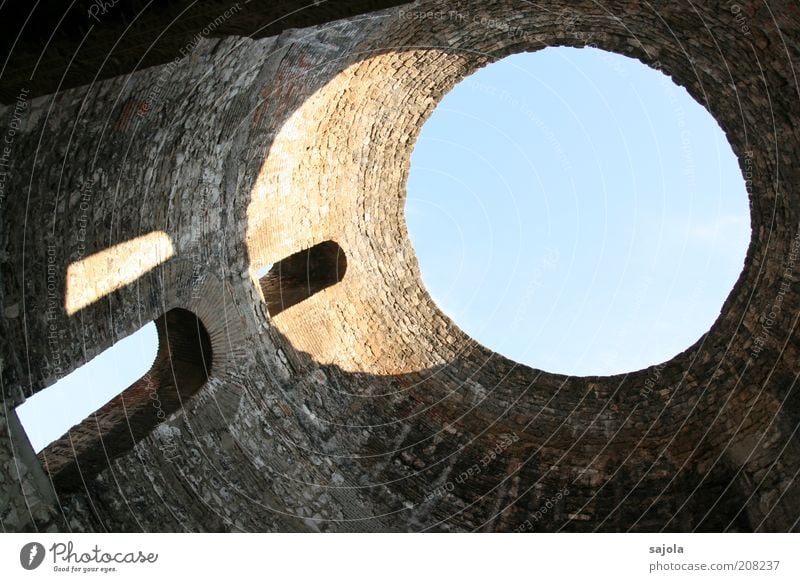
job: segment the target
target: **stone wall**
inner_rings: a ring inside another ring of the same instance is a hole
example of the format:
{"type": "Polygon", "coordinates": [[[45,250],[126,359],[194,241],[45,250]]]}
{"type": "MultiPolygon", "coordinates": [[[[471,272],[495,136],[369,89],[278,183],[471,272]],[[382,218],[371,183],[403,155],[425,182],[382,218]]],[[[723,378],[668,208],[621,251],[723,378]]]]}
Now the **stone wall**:
{"type": "MultiPolygon", "coordinates": [[[[796,382],[800,344],[797,331],[800,224],[796,79],[800,15],[784,2],[692,5],[659,2],[647,8],[634,1],[551,3],[548,11],[516,2],[421,2],[264,38],[204,39],[186,58],[99,83],[29,100],[11,152],[11,171],[2,213],[3,397],[10,408],[171,308],[194,312],[208,331],[213,355],[210,379],[182,408],[78,491],[58,496],[67,529],[104,531],[788,531],[799,529],[800,404],[796,382]],[[753,236],[744,271],[710,331],[686,351],[660,366],[613,377],[565,377],[517,364],[477,345],[436,307],[423,287],[402,216],[410,154],[421,126],[443,95],[467,74],[508,54],[557,46],[595,46],[635,58],[670,75],[712,113],[726,132],[749,186],[753,236]],[[175,253],[156,266],[141,255],[140,275],[70,315],[62,307],[70,264],[154,231],[168,235],[175,253]],[[256,272],[329,239],[342,247],[348,267],[341,281],[270,317],[256,272]]],[[[0,113],[5,127],[14,119],[13,103],[0,113]]],[[[33,529],[33,522],[4,525],[8,529],[33,529]]]]}
{"type": "Polygon", "coordinates": [[[63,517],[58,510],[59,503],[45,474],[37,460],[14,410],[4,410],[0,418],[0,502],[0,525],[3,532],[29,531],[52,532],[63,531],[65,527],[63,517]]]}

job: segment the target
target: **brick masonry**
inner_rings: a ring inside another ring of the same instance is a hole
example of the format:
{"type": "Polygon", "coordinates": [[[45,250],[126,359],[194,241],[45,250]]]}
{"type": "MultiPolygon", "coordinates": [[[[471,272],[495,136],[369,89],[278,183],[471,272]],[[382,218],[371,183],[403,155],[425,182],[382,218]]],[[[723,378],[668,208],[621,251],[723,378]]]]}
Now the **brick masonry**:
{"type": "MultiPolygon", "coordinates": [[[[38,482],[24,491],[5,462],[0,491],[4,530],[67,529],[74,531],[797,531],[800,527],[800,412],[797,315],[800,262],[798,93],[793,67],[799,55],[800,15],[786,2],[692,5],[656,2],[649,9],[634,1],[550,3],[547,10],[516,2],[421,2],[257,39],[231,37],[201,40],[185,58],[60,93],[27,99],[13,142],[2,210],[2,388],[7,410],[173,307],[195,312],[209,333],[213,357],[210,379],[185,405],[76,492],[58,493],[38,482]],[[508,54],[557,46],[594,46],[626,55],[666,72],[712,113],[728,136],[750,191],[752,239],[744,270],[714,326],[697,343],[665,364],[621,376],[576,378],[551,374],[504,359],[467,338],[433,303],[423,286],[402,217],[410,154],[422,124],[445,93],[469,73],[508,54]],[[63,307],[67,268],[72,262],[155,230],[167,233],[175,256],[69,317],[63,307]],[[329,239],[344,249],[348,270],[338,283],[271,317],[255,272],[329,239]],[[43,509],[38,513],[16,510],[34,497],[43,509]]],[[[2,127],[10,127],[16,111],[13,102],[0,111],[2,127]]],[[[4,435],[0,454],[14,459],[9,439],[4,435]]]]}

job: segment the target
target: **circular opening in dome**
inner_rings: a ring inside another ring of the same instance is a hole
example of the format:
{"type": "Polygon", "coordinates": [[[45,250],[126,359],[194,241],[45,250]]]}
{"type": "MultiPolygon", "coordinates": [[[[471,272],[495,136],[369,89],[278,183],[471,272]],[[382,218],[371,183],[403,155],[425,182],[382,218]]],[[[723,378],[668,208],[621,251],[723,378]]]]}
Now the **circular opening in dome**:
{"type": "Polygon", "coordinates": [[[537,369],[569,375],[607,375],[634,371],[669,360],[696,342],[712,325],[742,270],[750,236],[749,205],[745,182],[725,135],[711,115],[669,77],[635,60],[597,49],[549,48],[538,52],[513,55],[481,69],[458,84],[440,103],[422,129],[413,152],[407,189],[406,220],[425,284],[434,301],[465,332],[491,350],[537,369]]]}

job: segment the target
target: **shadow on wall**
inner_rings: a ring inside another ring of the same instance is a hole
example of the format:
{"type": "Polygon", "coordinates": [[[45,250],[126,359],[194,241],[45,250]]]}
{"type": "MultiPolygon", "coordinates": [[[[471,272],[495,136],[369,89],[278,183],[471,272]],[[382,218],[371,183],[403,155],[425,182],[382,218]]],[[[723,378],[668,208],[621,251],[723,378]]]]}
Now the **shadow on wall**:
{"type": "Polygon", "coordinates": [[[326,241],[310,248],[293,254],[277,262],[259,282],[267,305],[270,316],[274,316],[319,292],[340,282],[344,277],[347,267],[347,260],[344,252],[338,244],[332,241],[326,241]]]}
{"type": "MultiPolygon", "coordinates": [[[[324,489],[329,502],[340,494],[344,503],[353,503],[354,493],[371,501],[370,505],[349,507],[354,523],[348,527],[369,531],[371,521],[384,531],[423,529],[430,531],[676,531],[751,531],[750,496],[742,490],[737,467],[721,462],[708,469],[657,456],[634,435],[623,442],[608,443],[596,430],[577,435],[552,428],[562,418],[530,423],[535,414],[524,415],[521,407],[498,412],[493,401],[502,387],[447,380],[460,372],[458,362],[410,374],[387,376],[348,372],[334,365],[318,365],[308,353],[291,353],[294,372],[264,398],[264,383],[247,385],[247,418],[261,421],[246,426],[251,441],[266,442],[279,436],[283,451],[258,450],[268,465],[252,471],[260,478],[239,480],[229,467],[254,467],[247,445],[218,449],[216,443],[236,438],[242,429],[241,419],[216,417],[213,429],[208,415],[220,413],[213,402],[197,415],[203,418],[203,426],[194,426],[194,419],[184,415],[178,422],[193,425],[191,431],[178,424],[180,440],[175,458],[152,440],[144,441],[151,464],[145,469],[164,506],[182,506],[188,501],[179,483],[188,482],[205,501],[183,510],[193,516],[184,523],[173,523],[174,516],[165,511],[164,520],[149,522],[153,531],[170,531],[194,523],[210,530],[228,531],[224,515],[245,499],[253,514],[236,521],[240,528],[264,532],[266,516],[252,500],[261,499],[273,483],[303,491],[305,487],[324,489]],[[217,508],[202,493],[212,482],[230,489],[233,508],[217,508]],[[313,482],[297,484],[297,473],[282,474],[285,464],[312,467],[313,482]],[[262,424],[277,432],[267,439],[262,424]],[[200,466],[189,461],[206,459],[200,466]]],[[[141,458],[131,453],[121,464],[105,466],[107,477],[79,489],[58,490],[65,505],[74,494],[93,510],[100,525],[115,518],[107,510],[120,495],[119,483],[138,482],[142,474],[141,458]]],[[[288,506],[263,508],[265,512],[280,514],[279,529],[303,528],[303,519],[288,506]]],[[[587,391],[587,382],[576,378],[566,390],[587,391]]],[[[501,373],[502,361],[487,362],[488,375],[501,373]]],[[[274,329],[276,344],[286,346],[289,342],[274,329]]],[[[132,510],[148,496],[130,500],[132,510]]],[[[224,392],[240,389],[230,382],[224,392]]],[[[615,420],[624,423],[624,412],[615,420]]]]}

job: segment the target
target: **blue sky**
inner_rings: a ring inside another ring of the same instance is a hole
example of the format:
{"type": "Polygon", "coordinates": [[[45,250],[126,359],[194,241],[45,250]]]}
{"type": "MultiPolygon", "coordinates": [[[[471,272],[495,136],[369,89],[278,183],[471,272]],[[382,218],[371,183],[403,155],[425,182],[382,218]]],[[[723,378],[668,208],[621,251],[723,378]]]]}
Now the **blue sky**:
{"type": "MultiPolygon", "coordinates": [[[[407,223],[427,288],[438,305],[466,332],[491,349],[517,361],[548,371],[573,375],[605,375],[636,370],[665,361],[690,346],[710,328],[741,271],[750,235],[748,203],[744,182],[734,156],[719,126],[699,104],[662,74],[628,58],[593,49],[553,48],[509,57],[472,74],[445,97],[425,125],[413,152],[406,210],[407,223]]],[[[158,350],[155,326],[151,323],[16,409],[35,450],[40,450],[142,376],[150,367],[158,350]]]]}
{"type": "Polygon", "coordinates": [[[143,376],[151,367],[157,354],[158,342],[155,324],[151,322],[136,332],[121,340],[86,364],[46,389],[34,395],[15,409],[35,451],[39,451],[51,442],[59,438],[70,428],[81,421],[143,376]]]}
{"type": "Polygon", "coordinates": [[[712,325],[742,269],[750,234],[748,202],[741,171],[722,131],[711,116],[670,78],[634,60],[595,49],[554,48],[508,57],[469,76],[444,98],[424,127],[413,152],[406,215],[425,284],[435,301],[463,330],[488,347],[512,359],[547,371],[575,375],[602,375],[632,371],[667,360],[692,345],[712,325]]]}

